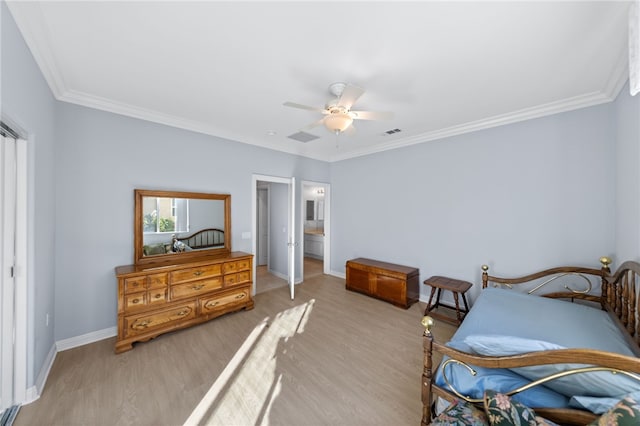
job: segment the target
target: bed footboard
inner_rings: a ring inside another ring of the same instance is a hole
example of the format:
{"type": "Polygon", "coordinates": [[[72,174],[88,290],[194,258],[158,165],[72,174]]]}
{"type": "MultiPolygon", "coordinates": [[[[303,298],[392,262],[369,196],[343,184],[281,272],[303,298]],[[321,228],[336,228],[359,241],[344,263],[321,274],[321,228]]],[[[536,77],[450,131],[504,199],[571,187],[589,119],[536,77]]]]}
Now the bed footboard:
{"type": "MultiPolygon", "coordinates": [[[[640,262],[625,262],[612,274],[609,268],[611,260],[603,256],[600,260],[602,269],[574,267],[553,268],[518,278],[502,278],[489,275],[487,266],[483,266],[482,279],[484,289],[492,283],[508,287],[534,281],[532,293],[539,290],[559,277],[587,275],[601,284],[601,294],[593,294],[591,284],[580,287],[565,285],[563,290],[548,293],[542,296],[553,298],[577,299],[589,301],[594,308],[607,311],[629,343],[629,347],[636,357],[591,349],[562,349],[539,351],[507,356],[485,356],[459,351],[436,340],[432,332],[434,320],[426,315],[422,320],[424,357],[422,377],[422,395],[423,409],[421,421],[422,426],[430,425],[434,414],[434,404],[438,396],[447,400],[462,399],[475,403],[480,403],[460,393],[446,380],[446,372],[437,372],[447,363],[455,363],[463,366],[474,376],[473,366],[505,369],[550,364],[571,364],[578,360],[582,366],[533,381],[529,384],[505,393],[513,395],[535,386],[570,375],[587,373],[595,371],[606,371],[640,381],[640,362],[638,344],[640,340],[640,262]],[[448,357],[448,361],[438,366],[434,365],[434,356],[448,357]],[[439,386],[435,383],[436,373],[443,376],[447,385],[439,386]]],[[[570,408],[534,407],[536,413],[557,423],[574,425],[587,424],[597,417],[591,412],[570,408]]],[[[583,282],[581,277],[572,282],[583,282]]]]}
{"type": "MultiPolygon", "coordinates": [[[[475,375],[474,366],[489,368],[513,368],[551,364],[572,364],[578,359],[587,366],[564,371],[548,376],[511,390],[505,393],[510,396],[557,379],[571,375],[604,371],[627,376],[640,382],[640,359],[604,351],[585,349],[569,349],[541,351],[509,356],[485,356],[468,353],[451,348],[434,340],[432,330],[434,323],[430,317],[426,316],[421,320],[425,330],[423,335],[424,349],[424,366],[422,378],[422,394],[423,410],[421,424],[425,426],[429,425],[435,413],[433,406],[436,396],[450,401],[462,399],[482,406],[482,400],[470,398],[456,391],[455,386],[451,385],[446,389],[435,384],[432,360],[435,351],[449,358],[445,363],[455,363],[466,367],[470,374],[475,375]]],[[[588,424],[598,416],[590,412],[572,408],[550,408],[542,407],[533,407],[538,415],[560,424],[577,425],[588,424]]],[[[446,367],[442,365],[437,368],[446,367]]]]}

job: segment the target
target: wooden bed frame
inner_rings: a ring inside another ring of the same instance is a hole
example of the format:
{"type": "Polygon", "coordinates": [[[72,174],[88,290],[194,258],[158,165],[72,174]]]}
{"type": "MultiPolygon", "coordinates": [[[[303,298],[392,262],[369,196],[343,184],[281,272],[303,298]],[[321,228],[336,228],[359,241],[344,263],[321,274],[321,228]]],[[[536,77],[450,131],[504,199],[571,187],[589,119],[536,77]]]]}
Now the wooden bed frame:
{"type": "Polygon", "coordinates": [[[223,247],[225,243],[224,230],[213,228],[207,228],[194,233],[194,234],[187,236],[177,238],[175,239],[182,242],[193,249],[199,249],[215,247],[219,246],[223,247]]]}
{"type": "MultiPolygon", "coordinates": [[[[611,260],[603,256],[600,260],[602,267],[598,269],[575,267],[561,267],[549,269],[518,278],[502,278],[490,276],[486,265],[482,266],[482,286],[484,290],[490,283],[511,287],[541,279],[547,279],[529,292],[536,291],[557,278],[571,274],[578,274],[597,278],[601,283],[601,296],[587,294],[590,289],[582,290],[574,290],[565,286],[566,291],[542,295],[546,297],[589,301],[596,308],[600,307],[611,315],[625,337],[636,356],[640,356],[640,323],[639,319],[640,299],[639,279],[640,271],[640,262],[625,262],[612,274],[609,267],[611,260]]],[[[488,368],[510,368],[537,365],[574,362],[578,359],[583,363],[616,372],[640,373],[640,358],[626,356],[614,353],[587,349],[570,349],[543,351],[502,357],[476,355],[453,349],[440,342],[435,341],[431,332],[435,321],[426,315],[422,321],[425,331],[423,335],[424,353],[424,365],[422,379],[422,399],[423,405],[422,426],[426,426],[431,422],[435,397],[440,397],[450,402],[460,398],[451,391],[437,385],[434,380],[432,356],[434,351],[463,363],[488,368]]],[[[584,425],[594,420],[597,416],[591,412],[569,408],[555,408],[533,407],[537,414],[557,423],[575,425],[584,425]]],[[[526,390],[526,388],[520,388],[509,392],[510,395],[526,390]]],[[[535,382],[539,385],[552,378],[548,378],[535,382]]]]}

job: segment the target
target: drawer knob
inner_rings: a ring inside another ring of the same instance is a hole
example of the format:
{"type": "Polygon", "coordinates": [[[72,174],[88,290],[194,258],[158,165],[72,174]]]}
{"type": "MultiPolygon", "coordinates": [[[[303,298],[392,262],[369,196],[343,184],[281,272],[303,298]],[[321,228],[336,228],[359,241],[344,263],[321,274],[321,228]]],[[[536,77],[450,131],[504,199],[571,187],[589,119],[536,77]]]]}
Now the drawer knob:
{"type": "Polygon", "coordinates": [[[245,293],[240,293],[242,294],[238,294],[235,298],[236,299],[241,299],[245,297],[245,293]]]}
{"type": "Polygon", "coordinates": [[[198,284],[191,287],[194,290],[199,290],[203,288],[204,286],[204,284],[198,284]]]}
{"type": "Polygon", "coordinates": [[[205,306],[205,308],[212,308],[218,305],[220,303],[217,301],[209,301],[205,306]]]}
{"type": "Polygon", "coordinates": [[[148,325],[153,321],[149,320],[145,320],[135,323],[132,327],[132,328],[137,329],[144,329],[148,327],[148,325]]]}
{"type": "Polygon", "coordinates": [[[203,272],[199,270],[197,271],[195,271],[194,274],[195,276],[199,276],[202,275],[203,272]]]}
{"type": "Polygon", "coordinates": [[[155,297],[157,299],[161,298],[163,296],[160,294],[156,294],[155,297]]]}
{"type": "Polygon", "coordinates": [[[139,299],[135,298],[137,299],[133,299],[132,302],[132,303],[137,304],[139,301],[139,299]]]}
{"type": "Polygon", "coordinates": [[[184,316],[188,314],[189,312],[189,310],[188,309],[184,309],[180,311],[177,314],[177,316],[184,316]]]}

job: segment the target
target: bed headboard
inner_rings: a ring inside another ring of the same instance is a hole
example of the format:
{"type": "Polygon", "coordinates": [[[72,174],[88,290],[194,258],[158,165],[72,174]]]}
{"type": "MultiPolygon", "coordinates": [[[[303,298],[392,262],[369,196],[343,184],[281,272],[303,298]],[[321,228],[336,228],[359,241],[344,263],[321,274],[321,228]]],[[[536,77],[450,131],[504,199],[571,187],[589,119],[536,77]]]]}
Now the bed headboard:
{"type": "Polygon", "coordinates": [[[544,280],[528,292],[534,293],[557,279],[569,276],[580,276],[585,279],[585,288],[575,288],[565,284],[564,291],[560,291],[543,294],[541,296],[554,298],[577,299],[598,303],[611,315],[622,331],[624,336],[629,340],[630,346],[640,357],[640,263],[632,261],[623,262],[615,272],[611,273],[610,267],[612,260],[607,257],[600,257],[601,268],[563,267],[553,268],[523,277],[513,278],[502,278],[489,275],[489,269],[488,265],[482,265],[482,287],[486,288],[490,283],[498,284],[509,287],[537,280],[544,280]],[[600,294],[593,294],[590,278],[597,278],[601,283],[601,289],[600,294]]]}
{"type": "Polygon", "coordinates": [[[198,249],[224,246],[225,242],[224,230],[213,228],[207,228],[194,233],[194,234],[177,238],[177,240],[182,242],[193,249],[198,249]]]}
{"type": "Polygon", "coordinates": [[[482,289],[487,288],[489,284],[500,285],[512,288],[518,285],[525,285],[537,282],[536,286],[528,290],[528,294],[537,293],[545,297],[558,298],[580,299],[600,303],[604,306],[604,301],[600,294],[594,294],[593,289],[594,280],[600,283],[602,289],[606,288],[606,278],[610,273],[609,265],[611,264],[611,259],[607,257],[600,258],[601,269],[568,266],[552,268],[524,276],[515,278],[507,278],[497,277],[489,275],[489,265],[482,265],[482,289]],[[542,293],[542,289],[550,288],[553,282],[562,283],[570,279],[574,281],[571,283],[563,283],[564,290],[552,292],[542,293]]]}

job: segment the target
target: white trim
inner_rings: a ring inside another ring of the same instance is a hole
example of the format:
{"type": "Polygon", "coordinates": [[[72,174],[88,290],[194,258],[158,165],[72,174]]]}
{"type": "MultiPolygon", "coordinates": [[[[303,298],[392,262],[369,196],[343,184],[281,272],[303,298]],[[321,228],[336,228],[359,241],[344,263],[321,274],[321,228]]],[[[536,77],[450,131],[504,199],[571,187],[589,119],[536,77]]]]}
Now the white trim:
{"type": "Polygon", "coordinates": [[[28,404],[37,400],[41,395],[58,352],[60,352],[77,347],[82,346],[116,336],[117,332],[117,326],[104,329],[82,335],[60,340],[54,343],[51,348],[36,379],[34,386],[26,389],[22,404],[28,404]]]}
{"type": "Polygon", "coordinates": [[[622,49],[619,58],[609,79],[601,90],[500,115],[399,139],[386,144],[335,155],[327,158],[325,154],[315,154],[306,152],[303,144],[298,148],[261,139],[249,140],[241,136],[210,125],[107,99],[67,88],[58,68],[51,49],[38,49],[37,46],[48,46],[49,37],[39,5],[35,2],[6,2],[21,32],[39,67],[57,100],[153,122],[265,148],[323,161],[333,162],[413,145],[439,139],[513,123],[583,108],[613,101],[627,81],[628,71],[627,49],[622,49]],[[33,20],[25,18],[32,13],[22,13],[29,7],[38,8],[39,19],[33,20]]]}
{"type": "Polygon", "coordinates": [[[38,2],[19,2],[9,1],[5,3],[9,9],[19,29],[37,64],[55,97],[59,99],[67,89],[61,73],[53,55],[53,50],[49,42],[51,37],[44,19],[41,7],[38,2]],[[27,11],[28,8],[35,10],[35,14],[27,11]],[[38,46],[44,46],[44,49],[39,49],[38,46]]]}
{"type": "Polygon", "coordinates": [[[277,271],[269,269],[269,273],[288,282],[289,279],[288,275],[283,274],[277,271]]]}
{"type": "Polygon", "coordinates": [[[81,335],[56,341],[56,347],[59,352],[99,341],[116,336],[117,334],[117,328],[115,326],[81,335]]]}
{"type": "Polygon", "coordinates": [[[42,393],[52,367],[56,357],[57,353],[55,344],[53,344],[50,349],[45,360],[41,369],[36,379],[34,386],[30,387],[27,391],[27,396],[24,402],[26,404],[33,402],[38,399],[42,393]]]}
{"type": "Polygon", "coordinates": [[[16,218],[16,231],[15,262],[17,269],[15,284],[15,316],[16,320],[15,329],[15,371],[14,376],[15,386],[14,390],[16,402],[26,399],[27,379],[27,345],[28,289],[30,266],[28,251],[29,243],[28,234],[28,142],[23,139],[17,139],[16,144],[17,157],[16,218]]]}
{"type": "MultiPolygon", "coordinates": [[[[324,219],[324,240],[323,249],[324,247],[322,262],[323,260],[323,274],[330,274],[331,268],[331,213],[330,206],[331,192],[331,184],[329,183],[316,181],[302,180],[301,183],[301,195],[300,203],[301,219],[299,227],[300,231],[300,239],[302,242],[301,246],[302,258],[305,258],[304,239],[305,207],[304,190],[305,186],[323,187],[324,191],[324,208],[325,212],[324,219]]],[[[301,273],[302,281],[304,281],[304,260],[301,263],[301,273]]],[[[312,258],[316,256],[308,256],[312,258]]]]}
{"type": "MultiPolygon", "coordinates": [[[[287,184],[290,188],[292,183],[292,178],[287,178],[258,174],[252,174],[251,195],[251,211],[252,219],[251,217],[252,235],[252,253],[255,257],[257,254],[257,187],[258,181],[287,184]]],[[[254,284],[252,290],[252,296],[256,294],[257,261],[254,258],[252,275],[254,278],[254,284]]],[[[283,279],[288,280],[288,276],[283,279]]],[[[269,205],[271,202],[269,199],[269,205]]],[[[293,190],[295,191],[295,186],[293,190]]]]}
{"type": "MultiPolygon", "coordinates": [[[[449,137],[524,121],[601,104],[613,101],[616,97],[612,94],[606,94],[602,92],[593,92],[591,93],[549,103],[483,119],[429,132],[383,144],[348,152],[331,157],[330,162],[334,162],[357,157],[404,147],[449,137]]],[[[612,86],[618,86],[620,82],[616,81],[612,86]]]]}
{"type": "Polygon", "coordinates": [[[329,273],[329,275],[335,276],[335,277],[343,279],[346,279],[346,273],[342,272],[338,272],[338,271],[331,270],[329,273]]]}

